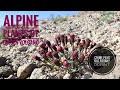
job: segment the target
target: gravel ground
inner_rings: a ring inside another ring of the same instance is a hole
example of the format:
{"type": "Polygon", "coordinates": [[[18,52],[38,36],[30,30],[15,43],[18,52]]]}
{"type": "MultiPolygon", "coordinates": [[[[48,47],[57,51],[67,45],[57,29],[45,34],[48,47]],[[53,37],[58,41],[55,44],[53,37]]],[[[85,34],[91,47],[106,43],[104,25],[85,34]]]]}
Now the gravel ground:
{"type": "Polygon", "coordinates": [[[0,78],[3,79],[49,79],[72,79],[70,78],[77,79],[119,79],[120,77],[120,58],[119,60],[120,54],[120,41],[119,43],[120,37],[120,12],[118,11],[111,11],[107,12],[103,11],[81,11],[81,13],[76,15],[63,17],[67,19],[66,21],[62,21],[48,20],[43,23],[40,24],[40,30],[39,37],[41,38],[45,38],[51,41],[52,42],[54,41],[54,37],[59,34],[66,34],[73,33],[81,38],[81,39],[90,38],[94,41],[110,48],[116,55],[117,63],[115,69],[109,74],[104,76],[96,75],[95,73],[87,72],[89,71],[84,72],[84,74],[77,76],[73,78],[72,75],[59,68],[56,69],[58,70],[51,70],[49,67],[41,65],[37,65],[40,63],[38,61],[34,62],[35,63],[37,67],[34,67],[32,59],[33,55],[37,53],[36,51],[37,47],[33,46],[22,46],[18,45],[14,46],[5,46],[1,45],[2,48],[0,48],[0,78]]]}

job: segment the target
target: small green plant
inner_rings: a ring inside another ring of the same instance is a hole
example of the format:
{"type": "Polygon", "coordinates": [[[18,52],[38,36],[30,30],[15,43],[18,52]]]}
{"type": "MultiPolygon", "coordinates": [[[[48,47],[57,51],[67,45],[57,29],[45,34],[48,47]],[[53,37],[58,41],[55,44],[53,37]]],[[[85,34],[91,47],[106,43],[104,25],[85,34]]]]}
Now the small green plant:
{"type": "Polygon", "coordinates": [[[54,22],[60,22],[67,21],[67,18],[63,17],[58,17],[54,19],[54,22]]]}
{"type": "Polygon", "coordinates": [[[0,41],[3,37],[2,32],[0,32],[0,41]]]}
{"type": "Polygon", "coordinates": [[[100,19],[105,22],[108,23],[109,23],[113,20],[115,13],[111,11],[112,12],[108,11],[110,12],[104,11],[102,13],[102,17],[100,19]]]}
{"type": "Polygon", "coordinates": [[[56,22],[60,22],[67,21],[67,18],[66,17],[62,17],[59,15],[55,17],[54,15],[51,15],[51,19],[56,23],[56,22]]]}

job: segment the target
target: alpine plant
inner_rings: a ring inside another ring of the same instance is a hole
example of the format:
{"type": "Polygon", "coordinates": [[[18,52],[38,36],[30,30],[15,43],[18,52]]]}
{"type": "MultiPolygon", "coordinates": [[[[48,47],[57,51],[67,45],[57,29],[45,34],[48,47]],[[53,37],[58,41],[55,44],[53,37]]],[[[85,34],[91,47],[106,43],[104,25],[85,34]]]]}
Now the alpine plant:
{"type": "Polygon", "coordinates": [[[97,44],[91,40],[89,39],[91,38],[81,39],[78,37],[77,37],[73,34],[66,35],[64,34],[60,35],[60,34],[56,36],[54,40],[54,43],[52,43],[48,40],[43,40],[39,46],[39,48],[38,52],[40,55],[40,57],[36,55],[34,56],[34,60],[37,60],[43,62],[52,66],[57,66],[63,68],[68,71],[71,72],[74,70],[78,70],[80,66],[81,65],[85,62],[83,61],[88,61],[88,57],[92,48],[97,44]]]}

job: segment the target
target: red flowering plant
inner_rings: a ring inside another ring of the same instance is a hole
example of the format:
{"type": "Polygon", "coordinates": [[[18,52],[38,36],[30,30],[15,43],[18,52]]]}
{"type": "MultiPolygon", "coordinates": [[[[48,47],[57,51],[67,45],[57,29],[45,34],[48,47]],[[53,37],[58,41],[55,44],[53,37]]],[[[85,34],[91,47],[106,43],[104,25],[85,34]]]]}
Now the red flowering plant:
{"type": "Polygon", "coordinates": [[[55,38],[54,43],[51,43],[51,42],[47,40],[43,40],[39,46],[39,50],[38,51],[41,57],[41,58],[35,55],[34,60],[36,60],[44,62],[47,64],[50,64],[52,66],[57,66],[63,68],[69,72],[79,71],[79,69],[81,65],[82,64],[83,64],[86,59],[86,61],[88,60],[88,56],[90,52],[90,50],[97,44],[88,38],[84,40],[83,40],[78,37],[77,37],[73,34],[67,35],[63,34],[61,35],[57,35],[55,38]]]}

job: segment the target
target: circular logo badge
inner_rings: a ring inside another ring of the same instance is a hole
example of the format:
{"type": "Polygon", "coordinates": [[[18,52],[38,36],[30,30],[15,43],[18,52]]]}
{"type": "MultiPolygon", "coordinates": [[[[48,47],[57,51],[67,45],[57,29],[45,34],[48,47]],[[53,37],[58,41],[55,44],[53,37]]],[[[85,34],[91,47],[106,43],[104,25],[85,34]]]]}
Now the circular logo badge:
{"type": "Polygon", "coordinates": [[[110,48],[100,46],[100,47],[97,48],[92,51],[89,57],[89,63],[90,67],[94,72],[95,73],[101,75],[105,75],[110,73],[114,68],[116,64],[116,57],[112,50],[108,49],[110,48]]]}

